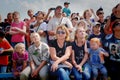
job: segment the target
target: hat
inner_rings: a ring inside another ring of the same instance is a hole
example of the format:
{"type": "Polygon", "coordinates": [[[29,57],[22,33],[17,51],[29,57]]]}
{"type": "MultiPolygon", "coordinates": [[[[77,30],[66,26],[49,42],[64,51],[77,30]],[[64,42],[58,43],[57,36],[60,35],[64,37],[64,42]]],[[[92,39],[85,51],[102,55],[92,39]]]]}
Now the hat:
{"type": "Polygon", "coordinates": [[[66,4],[71,4],[68,2],[64,2],[64,6],[66,4]]]}
{"type": "Polygon", "coordinates": [[[103,10],[103,8],[101,6],[96,12],[97,16],[98,15],[102,13],[104,13],[103,10]]]}
{"type": "Polygon", "coordinates": [[[97,26],[95,25],[100,25],[100,26],[102,25],[98,22],[94,22],[93,27],[97,26]]]}
{"type": "Polygon", "coordinates": [[[61,7],[60,5],[55,8],[57,9],[59,8],[62,9],[62,5],[61,7]]]}

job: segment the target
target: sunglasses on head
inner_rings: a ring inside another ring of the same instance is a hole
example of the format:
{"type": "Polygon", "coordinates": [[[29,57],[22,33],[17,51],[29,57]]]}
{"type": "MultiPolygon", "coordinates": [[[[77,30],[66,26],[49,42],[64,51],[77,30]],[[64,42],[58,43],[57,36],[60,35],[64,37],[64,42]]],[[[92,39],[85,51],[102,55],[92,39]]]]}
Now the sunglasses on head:
{"type": "Polygon", "coordinates": [[[65,31],[57,31],[57,34],[65,34],[65,31]]]}

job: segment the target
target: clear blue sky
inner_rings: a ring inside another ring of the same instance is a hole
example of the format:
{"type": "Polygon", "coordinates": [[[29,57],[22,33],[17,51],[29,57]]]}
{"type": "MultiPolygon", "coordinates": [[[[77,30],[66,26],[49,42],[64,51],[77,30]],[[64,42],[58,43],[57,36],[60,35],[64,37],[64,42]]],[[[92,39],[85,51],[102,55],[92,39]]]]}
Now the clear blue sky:
{"type": "Polygon", "coordinates": [[[0,13],[2,16],[2,21],[5,17],[6,19],[6,16],[8,12],[19,11],[21,15],[21,19],[23,20],[23,19],[28,17],[27,14],[27,10],[29,9],[33,9],[35,13],[36,12],[39,10],[47,12],[48,8],[52,7],[56,7],[58,5],[62,5],[62,7],[65,1],[71,2],[70,3],[69,9],[70,8],[72,12],[79,12],[82,16],[83,11],[90,8],[94,9],[96,11],[101,5],[104,8],[105,16],[110,15],[111,11],[111,10],[116,4],[120,3],[120,0],[1,0],[0,5],[0,13]]]}

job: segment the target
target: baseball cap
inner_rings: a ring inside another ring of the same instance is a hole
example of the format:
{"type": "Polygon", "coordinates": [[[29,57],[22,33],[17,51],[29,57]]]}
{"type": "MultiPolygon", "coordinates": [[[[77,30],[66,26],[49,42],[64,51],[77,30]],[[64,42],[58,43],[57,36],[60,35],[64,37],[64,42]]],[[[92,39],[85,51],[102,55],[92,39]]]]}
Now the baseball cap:
{"type": "Polygon", "coordinates": [[[66,4],[71,4],[68,2],[64,2],[64,6],[66,4]]]}
{"type": "Polygon", "coordinates": [[[62,9],[62,6],[59,5],[55,8],[58,9],[60,9],[58,8],[62,9]]]}
{"type": "Polygon", "coordinates": [[[97,26],[95,25],[100,25],[100,26],[102,25],[98,22],[94,22],[93,27],[97,26]]]}

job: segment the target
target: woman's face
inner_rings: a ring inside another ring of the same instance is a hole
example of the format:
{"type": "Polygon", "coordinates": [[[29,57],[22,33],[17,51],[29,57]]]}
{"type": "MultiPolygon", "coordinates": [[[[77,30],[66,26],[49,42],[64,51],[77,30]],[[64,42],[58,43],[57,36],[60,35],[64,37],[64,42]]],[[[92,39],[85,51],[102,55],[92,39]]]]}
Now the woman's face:
{"type": "Polygon", "coordinates": [[[86,33],[84,28],[79,28],[76,33],[77,40],[78,38],[82,39],[86,37],[86,33]]]}
{"type": "Polygon", "coordinates": [[[44,17],[42,13],[38,13],[37,18],[39,20],[43,19],[44,17]]]}
{"type": "Polygon", "coordinates": [[[85,13],[86,18],[90,18],[92,14],[91,13],[90,11],[86,11],[86,15],[85,13]]]}
{"type": "Polygon", "coordinates": [[[66,37],[66,31],[60,28],[59,28],[56,33],[57,39],[65,39],[66,37]]]}

